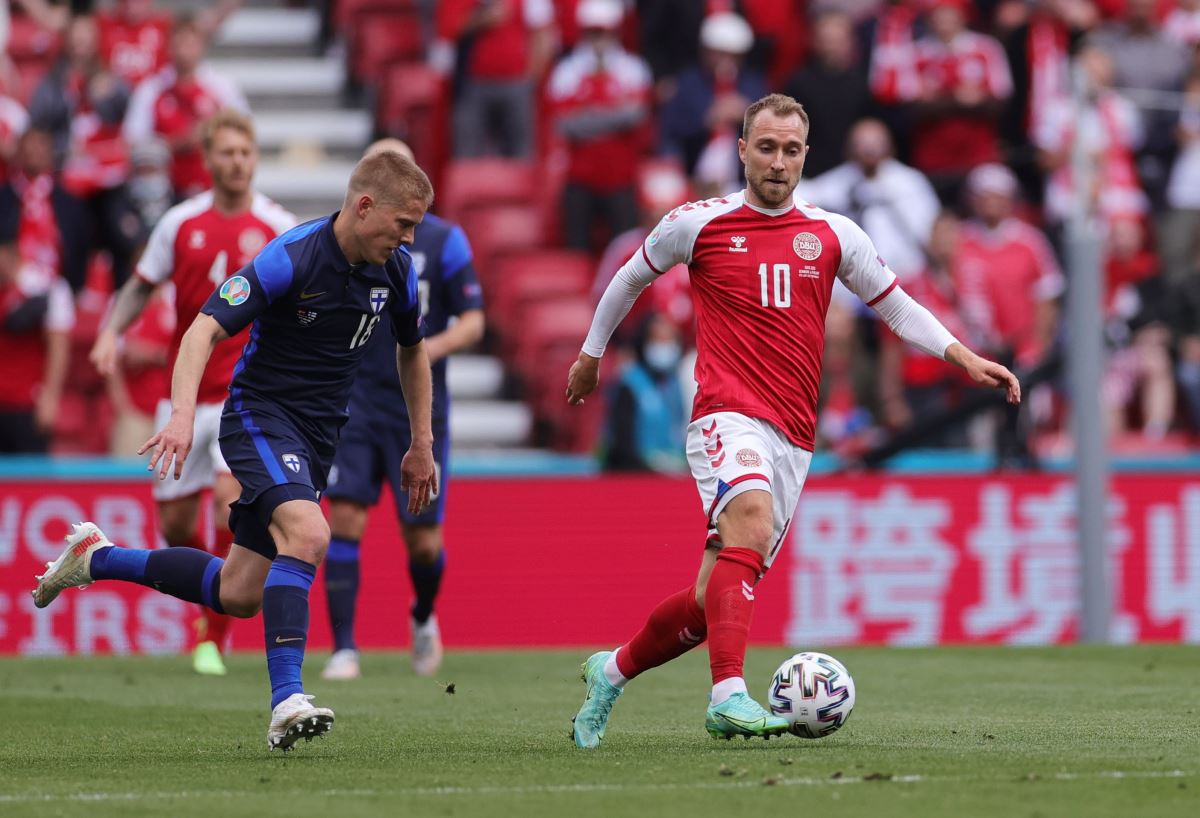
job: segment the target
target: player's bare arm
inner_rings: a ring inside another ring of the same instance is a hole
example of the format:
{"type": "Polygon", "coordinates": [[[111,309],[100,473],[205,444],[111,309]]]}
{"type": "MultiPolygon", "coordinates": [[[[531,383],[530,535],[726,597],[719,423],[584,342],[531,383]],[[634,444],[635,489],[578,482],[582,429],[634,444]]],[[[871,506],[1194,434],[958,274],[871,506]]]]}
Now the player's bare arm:
{"type": "Polygon", "coordinates": [[[979,356],[959,342],[955,342],[948,347],[945,354],[945,360],[963,368],[975,383],[1004,390],[1007,402],[1015,405],[1021,402],[1021,390],[1019,381],[1015,375],[1003,365],[979,356]]]}
{"type": "Polygon", "coordinates": [[[415,515],[429,504],[432,494],[437,491],[433,452],[432,415],[432,376],[425,342],[421,341],[414,346],[397,346],[397,363],[401,386],[409,413],[412,444],[402,460],[402,487],[409,492],[408,510],[415,515]]]}
{"type": "Polygon", "coordinates": [[[90,360],[101,375],[108,376],[114,373],[116,367],[118,340],[120,335],[141,315],[154,291],[155,286],[135,274],[128,279],[117,294],[112,310],[98,336],[89,355],[90,360]]]}
{"type": "Polygon", "coordinates": [[[201,378],[215,345],[229,336],[212,316],[200,312],[182,339],[173,373],[171,394],[172,412],[167,424],[138,450],[139,455],[154,449],[148,468],[152,472],[159,466],[158,478],[165,479],[174,462],[174,478],[179,479],[192,443],[197,395],[201,378]]]}
{"type": "Polygon", "coordinates": [[[425,339],[425,345],[430,362],[433,363],[472,346],[482,339],[486,327],[483,309],[471,309],[463,312],[458,319],[443,331],[425,339]]]}
{"type": "Polygon", "coordinates": [[[600,358],[591,356],[584,352],[580,352],[578,359],[570,368],[566,393],[568,401],[571,405],[580,405],[584,403],[585,398],[595,390],[599,381],[599,370],[600,358]]]}

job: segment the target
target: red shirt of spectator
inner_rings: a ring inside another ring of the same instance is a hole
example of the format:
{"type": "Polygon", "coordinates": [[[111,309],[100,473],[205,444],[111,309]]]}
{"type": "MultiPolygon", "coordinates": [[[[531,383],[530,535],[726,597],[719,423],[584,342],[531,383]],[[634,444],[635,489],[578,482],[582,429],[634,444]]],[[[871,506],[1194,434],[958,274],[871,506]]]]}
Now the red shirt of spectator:
{"type": "Polygon", "coordinates": [[[172,23],[170,15],[154,11],[152,0],[122,0],[113,11],[97,13],[100,41],[100,55],[107,68],[127,82],[131,88],[163,68],[168,63],[168,44],[172,23]]]}
{"type": "Polygon", "coordinates": [[[442,0],[437,4],[436,27],[439,37],[456,43],[460,49],[466,48],[467,72],[473,78],[495,81],[512,81],[526,78],[530,72],[531,32],[551,26],[555,17],[552,0],[442,0]]]}
{"type": "Polygon", "coordinates": [[[1008,217],[992,228],[976,221],[964,224],[955,272],[956,282],[963,311],[993,342],[1013,350],[1018,360],[1031,360],[1040,354],[1042,339],[1038,335],[1039,304],[1059,297],[1064,288],[1064,279],[1052,250],[1045,236],[1035,227],[1014,217],[1008,217]]]}
{"type": "Polygon", "coordinates": [[[921,38],[914,46],[915,69],[919,86],[918,99],[930,108],[916,132],[913,151],[914,166],[931,173],[963,171],[999,157],[998,137],[993,108],[1012,94],[1011,74],[1002,46],[993,37],[966,30],[964,4],[959,0],[938,0],[931,11],[930,22],[936,35],[921,38]],[[937,111],[942,106],[949,106],[945,113],[937,111]]]}
{"type": "Polygon", "coordinates": [[[0,410],[21,412],[33,410],[45,374],[47,333],[69,333],[76,322],[73,298],[67,282],[49,269],[21,260],[14,244],[6,241],[0,248],[0,384],[6,385],[0,391],[0,410]],[[46,298],[45,307],[36,307],[30,300],[46,298]]]}
{"type": "MultiPolygon", "coordinates": [[[[214,290],[233,273],[248,264],[269,241],[295,224],[292,215],[263,195],[255,193],[249,210],[231,215],[223,214],[214,207],[212,192],[206,192],[184,202],[168,211],[153,231],[136,271],[138,276],[156,286],[170,280],[175,284],[176,325],[171,354],[171,369],[182,337],[214,290]]],[[[216,345],[201,381],[197,401],[203,403],[224,402],[235,364],[240,356],[248,333],[244,331],[236,338],[216,345]]]]}
{"type": "Polygon", "coordinates": [[[872,44],[869,71],[869,84],[872,95],[881,103],[890,105],[901,101],[915,98],[919,93],[920,88],[915,69],[913,34],[913,28],[918,14],[913,4],[901,2],[889,5],[879,13],[872,44]]]}
{"type": "Polygon", "coordinates": [[[208,188],[211,180],[205,168],[199,134],[202,123],[223,107],[249,110],[245,98],[233,84],[201,62],[204,50],[204,38],[195,24],[185,23],[177,26],[172,38],[172,64],[138,86],[130,103],[124,126],[125,139],[132,146],[158,138],[163,139],[171,149],[170,177],[177,196],[185,197],[195,195],[208,188]]]}
{"type": "Polygon", "coordinates": [[[616,4],[588,2],[581,5],[581,23],[586,25],[584,40],[554,68],[549,81],[547,95],[554,108],[559,130],[566,139],[569,155],[568,179],[593,191],[607,193],[633,185],[637,170],[637,164],[645,146],[652,78],[648,67],[642,59],[623,50],[615,39],[615,30],[620,21],[620,6],[616,4]],[[590,18],[589,14],[607,14],[610,9],[613,16],[590,18]]]}

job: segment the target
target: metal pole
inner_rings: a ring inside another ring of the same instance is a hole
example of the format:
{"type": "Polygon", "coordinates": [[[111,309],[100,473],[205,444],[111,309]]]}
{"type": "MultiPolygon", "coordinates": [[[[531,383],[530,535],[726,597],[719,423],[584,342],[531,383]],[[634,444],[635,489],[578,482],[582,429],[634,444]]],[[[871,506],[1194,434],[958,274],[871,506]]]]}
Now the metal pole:
{"type": "Polygon", "coordinates": [[[1101,259],[1101,235],[1091,195],[1096,171],[1078,136],[1086,110],[1095,106],[1089,97],[1081,67],[1076,63],[1074,70],[1074,91],[1076,136],[1071,148],[1071,168],[1076,194],[1075,208],[1067,226],[1066,255],[1069,279],[1067,291],[1067,363],[1075,453],[1074,462],[1080,561],[1080,640],[1087,643],[1109,642],[1112,607],[1106,538],[1109,473],[1107,443],[1101,409],[1101,384],[1104,361],[1103,313],[1104,268],[1101,259]]]}

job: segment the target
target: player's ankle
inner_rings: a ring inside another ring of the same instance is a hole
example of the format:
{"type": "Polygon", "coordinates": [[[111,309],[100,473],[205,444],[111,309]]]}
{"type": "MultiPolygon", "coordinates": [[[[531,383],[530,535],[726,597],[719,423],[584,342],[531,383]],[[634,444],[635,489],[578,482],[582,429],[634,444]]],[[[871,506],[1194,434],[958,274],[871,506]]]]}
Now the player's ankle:
{"type": "Polygon", "coordinates": [[[748,693],[744,678],[738,676],[720,680],[713,685],[711,697],[711,705],[716,706],[721,704],[735,694],[740,693],[748,693]]]}

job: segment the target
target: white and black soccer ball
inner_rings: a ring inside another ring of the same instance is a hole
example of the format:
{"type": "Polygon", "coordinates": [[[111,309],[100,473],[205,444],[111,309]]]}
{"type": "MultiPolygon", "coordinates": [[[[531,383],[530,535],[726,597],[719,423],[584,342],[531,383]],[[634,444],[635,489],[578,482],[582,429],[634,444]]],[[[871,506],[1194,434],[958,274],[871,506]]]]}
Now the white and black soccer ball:
{"type": "Polygon", "coordinates": [[[829,655],[813,652],[803,652],[794,655],[780,665],[771,680],[767,697],[771,712],[788,720],[792,725],[791,732],[798,737],[816,739],[829,735],[843,726],[851,714],[856,701],[854,681],[843,664],[829,655]]]}

